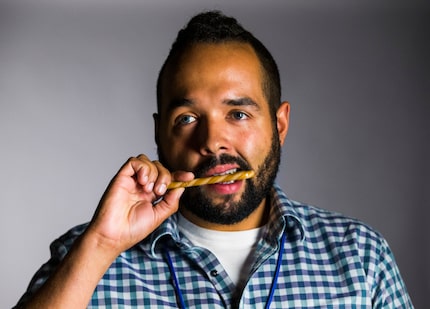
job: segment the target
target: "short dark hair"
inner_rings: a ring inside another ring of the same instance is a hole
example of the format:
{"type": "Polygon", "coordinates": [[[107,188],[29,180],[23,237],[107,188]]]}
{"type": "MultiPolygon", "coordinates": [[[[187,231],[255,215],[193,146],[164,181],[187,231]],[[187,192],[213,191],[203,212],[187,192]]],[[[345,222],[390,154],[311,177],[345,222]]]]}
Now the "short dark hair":
{"type": "Polygon", "coordinates": [[[269,103],[270,112],[273,120],[276,119],[275,115],[281,101],[281,92],[280,77],[277,65],[271,54],[265,46],[253,34],[242,27],[235,18],[226,16],[219,11],[208,11],[199,14],[193,17],[184,28],[179,31],[176,39],[172,46],[167,58],[164,63],[160,71],[157,82],[157,102],[158,112],[161,111],[162,84],[167,65],[176,59],[192,45],[198,43],[213,43],[236,42],[250,44],[254,50],[261,64],[263,75],[263,83],[262,87],[264,95],[269,103]]]}

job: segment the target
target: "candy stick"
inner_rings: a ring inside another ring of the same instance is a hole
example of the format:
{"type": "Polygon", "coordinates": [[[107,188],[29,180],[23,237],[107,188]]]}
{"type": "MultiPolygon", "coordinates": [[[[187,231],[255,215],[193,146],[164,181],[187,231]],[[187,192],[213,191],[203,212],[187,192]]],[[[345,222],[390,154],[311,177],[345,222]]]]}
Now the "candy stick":
{"type": "Polygon", "coordinates": [[[255,173],[252,169],[248,171],[240,171],[230,174],[211,176],[212,177],[197,178],[190,181],[182,182],[172,182],[168,185],[168,189],[172,189],[181,187],[202,186],[200,185],[213,184],[223,182],[227,182],[231,181],[248,179],[254,177],[255,173]]]}

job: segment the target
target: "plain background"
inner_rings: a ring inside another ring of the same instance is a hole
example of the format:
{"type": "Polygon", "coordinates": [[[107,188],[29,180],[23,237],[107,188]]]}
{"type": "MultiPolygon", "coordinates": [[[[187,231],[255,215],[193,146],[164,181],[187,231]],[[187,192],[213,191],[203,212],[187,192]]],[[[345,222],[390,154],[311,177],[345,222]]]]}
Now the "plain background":
{"type": "Polygon", "coordinates": [[[428,2],[408,1],[178,1],[17,1],[0,2],[0,288],[0,308],[11,307],[23,293],[33,274],[49,256],[48,246],[51,241],[75,225],[89,220],[108,182],[127,158],[144,152],[156,160],[152,115],[155,111],[155,83],[158,71],[177,32],[191,16],[203,9],[221,9],[237,18],[268,46],[278,62],[282,77],[283,98],[292,102],[291,125],[282,156],[283,161],[278,181],[292,198],[361,219],[380,231],[389,241],[416,308],[429,308],[430,276],[429,190],[430,186],[429,118],[430,88],[429,64],[430,14],[428,2]]]}

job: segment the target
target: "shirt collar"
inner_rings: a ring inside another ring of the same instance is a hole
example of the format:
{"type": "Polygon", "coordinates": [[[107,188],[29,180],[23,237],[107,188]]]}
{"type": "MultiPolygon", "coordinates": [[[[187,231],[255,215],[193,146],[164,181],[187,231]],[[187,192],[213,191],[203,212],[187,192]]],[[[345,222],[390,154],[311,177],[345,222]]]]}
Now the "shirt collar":
{"type": "MultiPolygon", "coordinates": [[[[305,228],[299,216],[294,208],[294,203],[286,195],[279,186],[275,183],[270,193],[271,210],[269,220],[266,231],[266,237],[274,241],[278,241],[284,231],[287,232],[288,239],[299,239],[303,241],[305,237],[305,228]]],[[[189,242],[182,242],[178,229],[177,222],[177,214],[174,214],[164,221],[150,236],[148,240],[148,243],[151,255],[155,257],[157,254],[157,250],[161,243],[160,240],[166,236],[175,242],[179,246],[191,247],[189,242]]]]}
{"type": "Polygon", "coordinates": [[[287,196],[279,186],[279,185],[275,183],[272,189],[270,194],[271,202],[271,211],[269,221],[269,230],[274,230],[274,235],[278,235],[278,239],[284,231],[287,232],[287,238],[291,240],[292,239],[299,239],[303,241],[305,237],[305,227],[301,219],[301,217],[296,211],[295,206],[295,202],[289,199],[287,196]]]}

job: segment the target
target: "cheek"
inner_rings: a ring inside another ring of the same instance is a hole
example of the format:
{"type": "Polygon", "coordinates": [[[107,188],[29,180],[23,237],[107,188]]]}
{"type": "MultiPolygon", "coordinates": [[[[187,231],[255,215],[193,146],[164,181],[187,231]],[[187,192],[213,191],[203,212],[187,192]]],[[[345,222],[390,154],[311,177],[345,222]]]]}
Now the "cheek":
{"type": "Polygon", "coordinates": [[[162,153],[161,154],[169,167],[173,171],[180,170],[187,171],[191,171],[198,161],[198,157],[196,153],[192,151],[188,144],[185,140],[177,138],[166,138],[163,145],[160,149],[162,153]]]}
{"type": "Polygon", "coordinates": [[[256,168],[262,164],[267,156],[271,150],[272,140],[272,128],[261,127],[259,130],[249,131],[236,139],[238,143],[237,149],[254,168],[256,168]]]}

